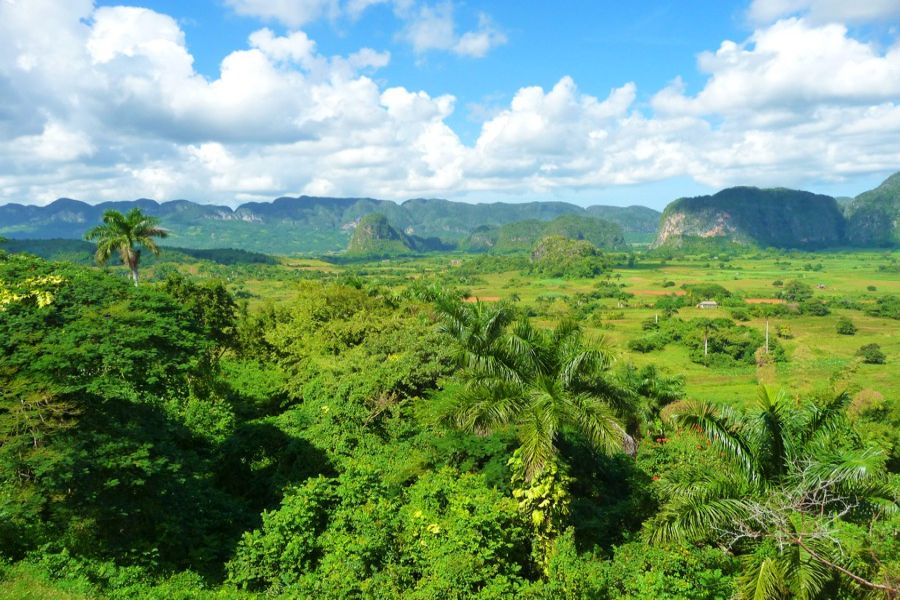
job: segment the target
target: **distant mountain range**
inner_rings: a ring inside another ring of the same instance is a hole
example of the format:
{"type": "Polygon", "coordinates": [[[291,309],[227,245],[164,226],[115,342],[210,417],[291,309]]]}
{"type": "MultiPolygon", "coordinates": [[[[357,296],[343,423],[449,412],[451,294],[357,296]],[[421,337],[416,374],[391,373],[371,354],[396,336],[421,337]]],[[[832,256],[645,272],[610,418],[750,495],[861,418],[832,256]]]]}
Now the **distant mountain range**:
{"type": "Polygon", "coordinates": [[[600,217],[619,225],[628,239],[649,241],[656,231],[660,213],[642,206],[624,207],[593,206],[587,209],[563,202],[550,202],[470,204],[437,199],[413,199],[402,203],[366,198],[329,198],[302,196],[279,198],[270,203],[246,203],[235,209],[225,206],[199,204],[185,200],[160,203],[146,199],[91,205],[81,201],[63,198],[43,207],[14,204],[0,205],[0,235],[13,239],[54,238],[80,239],[86,230],[100,222],[103,212],[109,209],[124,211],[136,207],[161,219],[162,225],[173,232],[166,244],[195,248],[218,248],[231,247],[276,254],[340,252],[344,250],[361,218],[372,213],[382,214],[392,227],[407,236],[424,239],[437,238],[443,243],[454,244],[467,238],[480,227],[494,227],[526,220],[549,221],[562,215],[574,215],[600,217]]]}
{"type": "Polygon", "coordinates": [[[92,205],[65,197],[43,207],[14,204],[0,205],[0,235],[13,239],[81,239],[85,231],[99,222],[104,211],[110,209],[125,211],[135,206],[157,217],[172,233],[166,244],[195,249],[233,248],[272,254],[318,254],[342,252],[367,253],[366,246],[392,254],[458,247],[463,250],[501,252],[529,250],[540,237],[551,235],[587,240],[601,248],[621,248],[625,242],[654,240],[656,246],[679,246],[696,239],[789,248],[862,247],[895,247],[900,245],[900,172],[877,187],[854,198],[836,198],[793,189],[728,188],[713,195],[677,199],[661,213],[646,207],[578,206],[561,202],[468,204],[439,199],[414,199],[399,203],[369,198],[282,197],[270,202],[246,203],[235,209],[180,200],[162,203],[146,199],[92,205]],[[360,223],[367,229],[355,244],[350,241],[360,223]]]}
{"type": "Polygon", "coordinates": [[[666,206],[654,246],[681,246],[694,240],[714,241],[718,240],[763,246],[812,249],[847,246],[870,247],[891,247],[900,244],[900,172],[889,178],[877,188],[850,199],[837,200],[829,196],[782,188],[766,189],[751,187],[728,188],[712,195],[679,199],[666,206]]]}

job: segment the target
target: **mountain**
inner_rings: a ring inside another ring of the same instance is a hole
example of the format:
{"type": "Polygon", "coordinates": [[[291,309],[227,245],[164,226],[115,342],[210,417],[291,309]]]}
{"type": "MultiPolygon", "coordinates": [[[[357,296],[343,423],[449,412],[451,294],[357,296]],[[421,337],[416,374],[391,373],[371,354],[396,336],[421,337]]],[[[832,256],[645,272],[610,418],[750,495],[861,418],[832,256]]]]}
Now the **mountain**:
{"type": "Polygon", "coordinates": [[[846,244],[845,230],[846,224],[835,198],[803,191],[782,188],[762,189],[751,187],[733,187],[721,191],[713,195],[679,199],[666,206],[654,246],[678,246],[693,238],[719,238],[745,244],[790,248],[803,248],[812,249],[846,244]]]}
{"type": "Polygon", "coordinates": [[[495,253],[506,253],[520,251],[529,251],[542,238],[549,236],[557,236],[572,240],[586,240],[596,247],[606,249],[625,249],[626,245],[622,227],[615,223],[600,219],[576,214],[561,215],[550,221],[540,221],[533,219],[508,224],[497,227],[482,226],[459,244],[461,249],[472,251],[489,251],[495,253]]]}
{"type": "MultiPolygon", "coordinates": [[[[345,248],[359,220],[367,214],[381,213],[397,231],[422,239],[435,238],[451,243],[465,239],[480,227],[490,227],[528,220],[547,221],[563,215],[588,215],[600,207],[585,209],[575,205],[559,202],[468,204],[439,199],[411,199],[401,204],[370,198],[332,198],[301,196],[279,198],[271,202],[246,203],[234,209],[227,206],[199,204],[185,200],[158,203],[148,199],[92,205],[64,197],[44,207],[10,204],[0,206],[0,235],[11,238],[57,238],[80,239],[86,230],[99,222],[104,211],[110,209],[125,211],[136,206],[156,217],[173,233],[166,243],[185,247],[204,248],[232,247],[261,252],[285,254],[339,252],[345,248]]],[[[626,233],[645,234],[648,213],[658,220],[658,212],[641,207],[615,209],[616,217],[626,233]]]]}
{"type": "Polygon", "coordinates": [[[530,259],[530,272],[550,277],[574,277],[579,278],[596,276],[602,273],[606,266],[606,261],[600,250],[589,241],[582,239],[573,239],[558,235],[548,235],[538,240],[531,252],[530,259]]]}
{"type": "MultiPolygon", "coordinates": [[[[87,265],[95,264],[94,258],[96,247],[94,243],[82,240],[68,239],[9,239],[0,241],[0,250],[16,253],[29,253],[49,260],[66,261],[87,265]]],[[[252,264],[276,264],[277,260],[273,257],[263,254],[236,249],[197,249],[173,247],[166,247],[166,252],[156,256],[151,253],[144,253],[141,258],[141,266],[149,266],[165,262],[189,262],[197,260],[203,260],[223,265],[252,264]]],[[[118,255],[114,253],[110,260],[110,264],[121,264],[118,255]]]]}
{"type": "Polygon", "coordinates": [[[347,254],[366,256],[390,256],[410,253],[414,251],[412,242],[402,233],[392,227],[385,216],[379,213],[371,213],[361,218],[355,227],[354,232],[347,247],[347,254]]]}
{"type": "Polygon", "coordinates": [[[587,207],[586,211],[590,216],[621,225],[627,242],[651,242],[656,234],[659,226],[661,214],[659,211],[643,206],[637,206],[621,207],[596,205],[587,207]]]}
{"type": "Polygon", "coordinates": [[[847,221],[847,237],[851,244],[861,246],[900,246],[900,171],[891,176],[875,189],[860,194],[849,203],[844,210],[847,221]]]}

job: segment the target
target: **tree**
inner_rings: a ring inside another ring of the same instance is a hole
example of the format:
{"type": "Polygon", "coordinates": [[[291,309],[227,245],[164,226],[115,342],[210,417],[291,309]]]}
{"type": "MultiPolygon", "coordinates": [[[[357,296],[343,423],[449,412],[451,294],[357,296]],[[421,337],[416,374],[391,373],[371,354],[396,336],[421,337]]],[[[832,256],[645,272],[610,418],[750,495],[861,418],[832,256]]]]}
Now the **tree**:
{"type": "Polygon", "coordinates": [[[673,418],[679,426],[701,433],[726,459],[720,472],[704,472],[691,482],[670,482],[665,489],[670,498],[650,529],[652,541],[706,541],[720,543],[743,557],[742,596],[763,599],[791,597],[812,598],[834,593],[835,588],[846,584],[895,595],[897,582],[869,559],[848,560],[841,536],[856,523],[870,524],[897,510],[896,499],[885,474],[883,453],[864,447],[847,422],[845,412],[849,399],[845,393],[823,403],[805,402],[798,407],[785,394],[760,385],[756,406],[746,414],[704,403],[689,403],[673,418]]]}
{"type": "Polygon", "coordinates": [[[878,344],[873,343],[871,344],[867,344],[859,348],[855,355],[862,357],[863,362],[867,364],[885,364],[886,356],[881,350],[878,344]]]}
{"type": "Polygon", "coordinates": [[[611,360],[605,349],[587,346],[580,326],[570,321],[562,321],[552,330],[536,329],[525,319],[516,319],[513,310],[506,305],[480,302],[465,303],[445,298],[437,301],[444,320],[443,330],[456,340],[463,387],[449,413],[450,422],[460,429],[483,434],[509,426],[515,428],[521,447],[521,459],[526,483],[530,481],[557,458],[559,437],[566,426],[580,431],[595,448],[611,451],[619,448],[633,454],[634,441],[621,424],[620,418],[632,409],[633,395],[615,384],[607,375],[611,360]]]}
{"type": "Polygon", "coordinates": [[[836,330],[838,334],[845,335],[854,335],[857,331],[857,329],[850,319],[846,317],[841,317],[837,322],[836,326],[836,330]]]}
{"type": "Polygon", "coordinates": [[[133,208],[126,215],[114,210],[106,210],[103,216],[103,223],[86,232],[85,239],[98,241],[95,257],[97,262],[102,265],[107,263],[113,253],[118,252],[123,263],[130,269],[134,285],[138,286],[138,267],[140,260],[140,249],[136,249],[135,245],[141,245],[155,255],[159,254],[160,250],[153,238],[164,238],[168,236],[168,232],[158,226],[158,219],[144,214],[139,208],[133,208]]]}

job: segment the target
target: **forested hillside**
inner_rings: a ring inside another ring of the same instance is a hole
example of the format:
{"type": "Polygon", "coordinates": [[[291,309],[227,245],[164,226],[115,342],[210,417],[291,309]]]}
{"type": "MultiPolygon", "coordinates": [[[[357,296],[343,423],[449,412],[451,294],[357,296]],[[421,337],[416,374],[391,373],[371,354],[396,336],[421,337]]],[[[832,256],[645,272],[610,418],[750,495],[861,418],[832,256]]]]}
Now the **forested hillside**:
{"type": "Polygon", "coordinates": [[[596,218],[577,215],[564,215],[549,221],[528,220],[512,223],[497,227],[482,226],[459,244],[460,249],[478,252],[490,252],[498,254],[521,252],[529,252],[540,239],[547,236],[559,236],[575,240],[585,240],[598,247],[610,250],[619,250],[627,248],[622,227],[612,222],[596,218]]]}
{"type": "Polygon", "coordinates": [[[865,246],[881,246],[888,247],[900,245],[900,173],[896,173],[883,182],[879,187],[861,194],[851,201],[845,208],[848,221],[847,235],[850,241],[856,245],[865,246]]]}
{"type": "MultiPolygon", "coordinates": [[[[482,256],[428,275],[434,263],[412,263],[408,276],[375,263],[348,270],[251,263],[227,266],[228,282],[149,265],[139,286],[111,271],[0,251],[0,596],[95,598],[681,598],[778,597],[765,590],[824,598],[876,595],[897,586],[897,439],[874,423],[897,416],[883,405],[868,407],[838,390],[800,396],[766,385],[734,407],[689,398],[684,378],[646,361],[636,366],[591,331],[629,298],[610,273],[616,260],[585,241],[548,236],[537,245],[520,276],[577,278],[569,312],[540,301],[466,301],[463,286],[519,264],[517,257],[482,256]],[[239,302],[230,290],[252,282],[253,289],[282,282],[288,292],[239,302]]],[[[714,296],[742,308],[723,287],[686,288],[690,295],[661,298],[657,318],[644,321],[645,334],[691,349],[704,370],[759,362],[761,334],[726,318],[684,321],[677,313],[696,298],[714,296]]],[[[791,283],[784,292],[810,308],[812,291],[791,283]]],[[[878,319],[897,318],[895,305],[885,299],[878,319]]],[[[185,263],[183,271],[215,274],[185,263]]]]}
{"type": "Polygon", "coordinates": [[[831,197],[786,189],[763,189],[748,187],[737,187],[724,190],[714,195],[679,199],[667,206],[662,218],[655,245],[678,245],[695,238],[717,238],[747,244],[788,248],[821,248],[846,244],[844,218],[835,200],[831,197]]]}
{"type": "Polygon", "coordinates": [[[0,235],[20,239],[53,238],[80,239],[91,225],[99,221],[104,211],[112,209],[124,212],[136,206],[151,216],[159,217],[163,226],[176,232],[168,244],[185,247],[211,249],[227,247],[276,254],[341,252],[345,249],[359,220],[368,214],[381,213],[400,233],[421,238],[439,238],[444,245],[459,242],[481,226],[497,226],[525,220],[549,221],[561,215],[600,216],[590,212],[610,208],[608,220],[619,224],[626,233],[647,235],[648,213],[658,217],[659,213],[643,207],[591,207],[587,209],[563,202],[497,203],[470,204],[437,199],[414,199],[401,203],[365,198],[324,198],[303,196],[298,198],[285,197],[269,202],[246,203],[234,209],[227,206],[203,205],[184,200],[159,203],[145,199],[128,202],[107,202],[94,205],[70,199],[60,199],[44,207],[13,204],[0,205],[0,235]]]}

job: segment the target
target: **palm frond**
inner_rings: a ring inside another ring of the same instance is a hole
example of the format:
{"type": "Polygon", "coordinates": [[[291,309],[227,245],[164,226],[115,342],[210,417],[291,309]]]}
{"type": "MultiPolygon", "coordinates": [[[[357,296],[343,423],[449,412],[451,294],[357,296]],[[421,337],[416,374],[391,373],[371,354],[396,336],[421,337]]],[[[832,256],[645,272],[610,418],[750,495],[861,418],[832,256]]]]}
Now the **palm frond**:
{"type": "Polygon", "coordinates": [[[782,600],[788,597],[785,574],[779,562],[774,557],[758,557],[754,555],[748,555],[744,560],[744,573],[740,580],[740,597],[746,600],[782,600]]]}
{"type": "Polygon", "coordinates": [[[845,426],[847,422],[846,411],[851,399],[848,393],[842,392],[825,404],[810,403],[806,411],[806,420],[798,436],[800,445],[806,445],[820,438],[830,436],[840,430],[848,430],[845,426]]]}
{"type": "Polygon", "coordinates": [[[552,399],[546,396],[537,398],[531,397],[528,408],[522,416],[519,428],[519,437],[526,480],[530,481],[533,477],[542,471],[556,453],[555,444],[558,424],[552,405],[552,399]]]}
{"type": "Polygon", "coordinates": [[[746,518],[750,511],[750,504],[735,491],[731,494],[712,494],[705,493],[695,493],[673,498],[657,515],[651,535],[651,541],[660,542],[685,542],[717,539],[723,531],[728,531],[733,522],[746,518]]]}
{"type": "Polygon", "coordinates": [[[769,478],[783,475],[787,471],[788,451],[791,446],[790,425],[788,421],[790,408],[786,406],[787,402],[784,390],[775,391],[771,386],[761,385],[757,389],[757,412],[750,421],[750,442],[756,450],[756,460],[758,468],[769,478]]]}
{"type": "MultiPolygon", "coordinates": [[[[803,600],[812,600],[818,597],[821,591],[834,576],[833,572],[822,562],[813,558],[805,549],[796,544],[791,544],[781,556],[779,561],[781,570],[785,575],[785,580],[796,598],[803,600]]],[[[821,556],[827,556],[830,552],[824,545],[808,539],[805,543],[821,556]]]]}
{"type": "Polygon", "coordinates": [[[634,442],[611,409],[598,399],[586,394],[566,394],[563,399],[562,413],[566,415],[566,420],[586,437],[591,446],[604,452],[611,453],[622,451],[632,454],[634,442]]]}
{"type": "Polygon", "coordinates": [[[526,407],[522,400],[522,392],[520,387],[497,381],[492,381],[469,387],[458,394],[445,419],[458,429],[482,435],[487,434],[516,422],[520,415],[526,407]]]}
{"type": "Polygon", "coordinates": [[[739,465],[747,478],[753,482],[760,479],[753,454],[747,442],[734,427],[732,419],[722,417],[728,413],[722,409],[716,409],[710,403],[688,403],[684,412],[673,415],[673,420],[682,428],[693,428],[702,433],[713,444],[739,465]]]}

